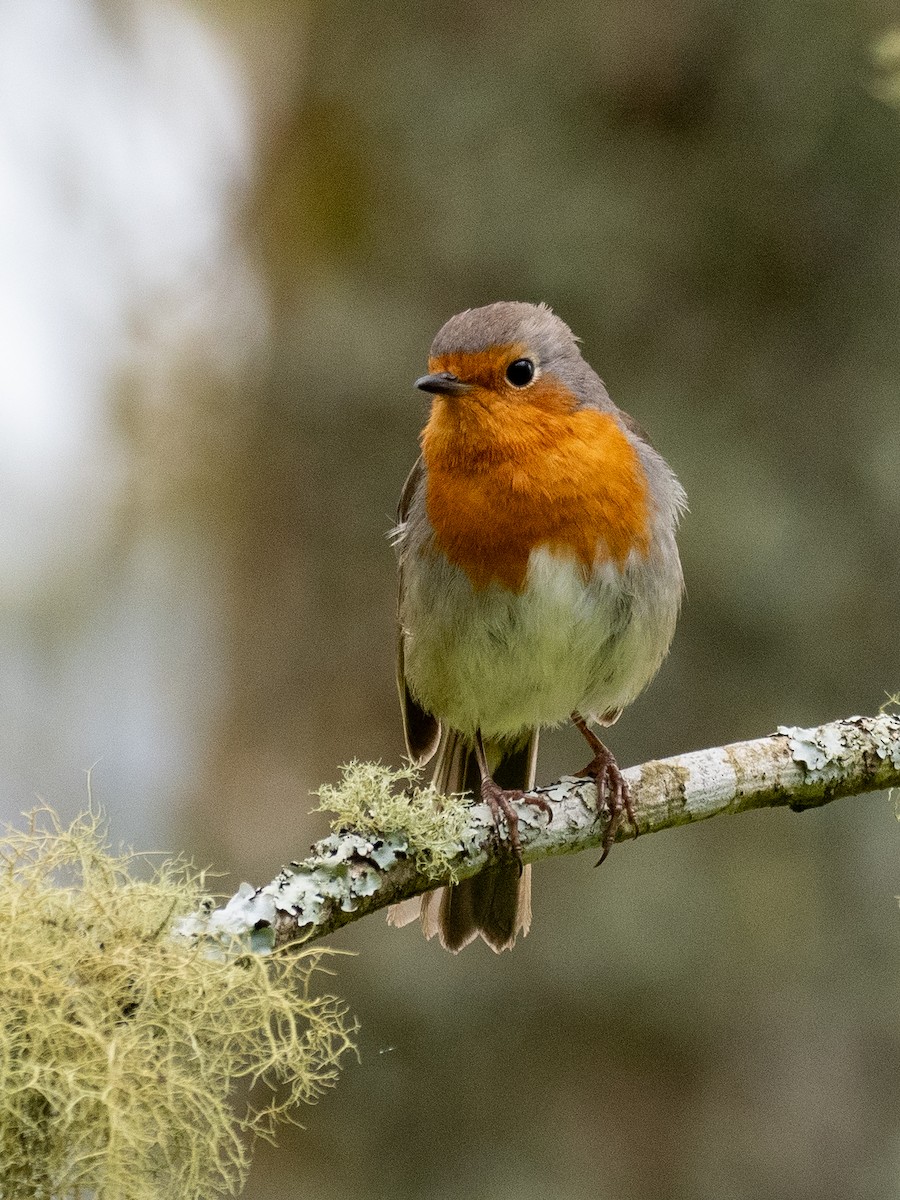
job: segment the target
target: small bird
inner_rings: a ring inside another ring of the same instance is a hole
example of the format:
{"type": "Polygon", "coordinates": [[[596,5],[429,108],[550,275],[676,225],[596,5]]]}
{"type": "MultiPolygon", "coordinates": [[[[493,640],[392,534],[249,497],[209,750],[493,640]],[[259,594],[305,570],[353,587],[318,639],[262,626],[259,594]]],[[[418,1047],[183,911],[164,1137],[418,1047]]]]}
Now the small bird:
{"type": "Polygon", "coordinates": [[[611,725],[656,673],[672,641],[684,585],[674,533],[687,498],[676,477],[634,420],[615,406],[568,326],[544,304],[499,302],[453,315],[434,337],[426,373],[414,385],[434,397],[421,441],[422,452],[403,488],[393,540],[399,557],[399,688],[407,752],[420,765],[437,754],[434,782],[441,795],[472,791],[491,807],[498,831],[505,825],[512,854],[474,877],[394,906],[387,919],[400,926],[420,915],[425,933],[456,953],[480,935],[497,953],[512,946],[531,923],[530,867],[522,868],[516,801],[551,810],[546,800],[532,797],[539,729],[571,719],[588,741],[593,757],[582,773],[596,782],[598,807],[611,815],[603,846],[604,858],[625,815],[634,824],[627,787],[614,758],[587,724],[611,725]]]}

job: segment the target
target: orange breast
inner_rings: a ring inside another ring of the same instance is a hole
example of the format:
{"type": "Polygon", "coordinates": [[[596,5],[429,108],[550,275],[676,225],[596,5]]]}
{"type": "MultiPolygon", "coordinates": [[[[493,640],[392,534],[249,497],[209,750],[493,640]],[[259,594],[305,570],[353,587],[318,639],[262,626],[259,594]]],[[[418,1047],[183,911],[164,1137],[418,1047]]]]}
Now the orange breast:
{"type": "Polygon", "coordinates": [[[437,397],[421,440],[427,471],[427,512],[435,533],[435,545],[481,589],[493,582],[517,592],[523,590],[531,550],[541,546],[582,563],[586,577],[597,562],[611,560],[622,565],[632,550],[646,554],[649,542],[647,483],[637,454],[612,416],[592,409],[573,409],[570,396],[550,379],[538,380],[520,400],[476,387],[462,397],[437,397]]]}

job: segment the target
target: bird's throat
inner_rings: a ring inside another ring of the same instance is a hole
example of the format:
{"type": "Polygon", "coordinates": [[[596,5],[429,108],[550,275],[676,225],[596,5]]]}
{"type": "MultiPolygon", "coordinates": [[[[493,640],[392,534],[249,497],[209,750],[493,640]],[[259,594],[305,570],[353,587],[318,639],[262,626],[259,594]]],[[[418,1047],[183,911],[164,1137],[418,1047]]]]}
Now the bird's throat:
{"type": "Polygon", "coordinates": [[[587,576],[600,563],[611,560],[622,566],[631,553],[646,554],[649,543],[648,491],[644,472],[634,447],[612,415],[593,409],[518,402],[500,404],[475,390],[467,397],[436,401],[421,440],[427,472],[426,508],[434,531],[433,550],[443,552],[451,563],[463,570],[477,590],[495,584],[518,593],[526,586],[531,551],[542,547],[580,562],[587,576]]]}

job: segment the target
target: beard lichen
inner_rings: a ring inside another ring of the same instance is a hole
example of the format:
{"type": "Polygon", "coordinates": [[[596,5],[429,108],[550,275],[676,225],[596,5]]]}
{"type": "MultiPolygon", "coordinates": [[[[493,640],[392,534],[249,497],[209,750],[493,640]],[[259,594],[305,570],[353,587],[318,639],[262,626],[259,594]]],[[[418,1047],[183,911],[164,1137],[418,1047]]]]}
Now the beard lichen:
{"type": "Polygon", "coordinates": [[[253,1136],[271,1137],[278,1121],[294,1121],[297,1101],[311,1102],[335,1082],[342,1055],[352,1047],[353,1027],[340,1000],[316,993],[312,982],[325,952],[289,946],[265,957],[171,936],[173,923],[206,901],[203,876],[179,863],[164,862],[140,876],[136,856],[110,853],[96,814],[86,814],[64,829],[49,810],[33,812],[24,831],[8,831],[0,841],[0,1200],[76,1200],[89,1194],[100,1200],[185,1200],[237,1191],[246,1175],[253,1136]],[[246,1098],[238,1108],[233,1089],[240,1082],[246,1098]]]}
{"type": "Polygon", "coordinates": [[[331,828],[336,832],[347,830],[377,837],[394,834],[404,834],[408,852],[414,858],[417,870],[427,878],[439,879],[454,878],[453,868],[463,845],[470,818],[469,806],[462,795],[443,796],[431,785],[423,786],[420,781],[422,771],[411,765],[394,771],[381,763],[353,761],[341,767],[342,777],[338,785],[323,785],[316,793],[320,801],[317,811],[334,813],[331,828]]]}

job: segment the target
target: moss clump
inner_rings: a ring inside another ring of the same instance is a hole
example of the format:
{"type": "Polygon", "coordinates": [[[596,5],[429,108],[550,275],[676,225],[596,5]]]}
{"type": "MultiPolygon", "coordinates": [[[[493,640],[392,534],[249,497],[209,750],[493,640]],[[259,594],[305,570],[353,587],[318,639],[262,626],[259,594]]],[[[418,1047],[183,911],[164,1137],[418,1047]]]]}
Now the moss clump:
{"type": "Polygon", "coordinates": [[[314,996],[310,981],[323,953],[290,947],[267,957],[210,950],[171,935],[172,922],[206,902],[202,877],[181,864],[164,863],[136,878],[134,855],[111,855],[94,814],[82,816],[65,830],[48,810],[36,810],[25,832],[10,831],[0,841],[0,1199],[5,1200],[61,1200],[92,1195],[99,1200],[189,1200],[237,1191],[249,1164],[248,1143],[256,1133],[270,1136],[278,1119],[292,1119],[291,1108],[299,1100],[311,1101],[332,1084],[352,1033],[342,1003],[330,996],[314,996]],[[236,1080],[248,1081],[250,1105],[238,1113],[230,1097],[236,1080]]]}
{"type": "Polygon", "coordinates": [[[443,879],[453,876],[453,863],[460,853],[469,819],[467,802],[461,795],[442,796],[432,785],[422,786],[420,780],[421,772],[412,765],[395,771],[378,763],[354,761],[343,766],[341,782],[337,785],[324,785],[317,792],[320,802],[317,810],[336,814],[330,825],[334,831],[349,829],[367,836],[404,835],[419,872],[428,878],[443,879]]]}

